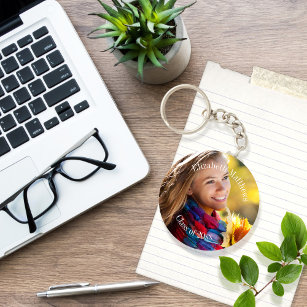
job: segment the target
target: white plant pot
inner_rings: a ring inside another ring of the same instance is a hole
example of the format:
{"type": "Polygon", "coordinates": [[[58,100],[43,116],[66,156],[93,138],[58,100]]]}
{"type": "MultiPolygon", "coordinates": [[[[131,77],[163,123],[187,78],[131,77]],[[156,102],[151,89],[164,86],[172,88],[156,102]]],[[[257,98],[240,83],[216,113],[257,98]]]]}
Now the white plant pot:
{"type": "MultiPolygon", "coordinates": [[[[173,80],[183,73],[189,62],[191,54],[191,44],[184,24],[180,15],[174,19],[176,26],[176,38],[188,38],[182,41],[176,42],[165,56],[168,60],[168,63],[161,62],[166,69],[167,70],[154,66],[151,62],[147,62],[144,66],[144,73],[143,82],[150,84],[161,84],[166,83],[173,80]]],[[[129,73],[135,76],[140,80],[140,76],[137,76],[137,61],[130,60],[119,65],[125,65],[129,73]]],[[[113,53],[118,61],[123,55],[117,48],[113,53]]],[[[108,42],[110,46],[114,43],[113,38],[108,38],[108,42]]]]}

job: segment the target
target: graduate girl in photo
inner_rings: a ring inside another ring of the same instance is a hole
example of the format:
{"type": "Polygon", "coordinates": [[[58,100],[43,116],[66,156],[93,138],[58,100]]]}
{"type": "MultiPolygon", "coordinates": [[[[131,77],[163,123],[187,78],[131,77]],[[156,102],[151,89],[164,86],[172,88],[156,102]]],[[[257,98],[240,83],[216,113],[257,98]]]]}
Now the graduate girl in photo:
{"type": "Polygon", "coordinates": [[[164,179],[160,190],[159,201],[160,209],[163,220],[171,233],[181,242],[191,247],[202,250],[218,250],[223,248],[222,246],[224,238],[222,234],[226,232],[227,225],[219,216],[218,211],[225,209],[227,205],[227,199],[229,195],[231,187],[226,156],[222,153],[218,151],[208,151],[200,153],[188,155],[178,161],[170,170],[164,179]]]}

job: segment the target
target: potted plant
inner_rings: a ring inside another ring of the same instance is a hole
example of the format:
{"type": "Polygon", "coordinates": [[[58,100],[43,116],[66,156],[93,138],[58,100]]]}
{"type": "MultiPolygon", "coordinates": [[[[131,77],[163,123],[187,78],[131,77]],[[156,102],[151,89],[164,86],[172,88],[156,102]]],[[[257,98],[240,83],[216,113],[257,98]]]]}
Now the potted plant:
{"type": "Polygon", "coordinates": [[[123,2],[125,1],[112,0],[115,9],[98,0],[107,13],[90,13],[106,20],[106,22],[89,33],[89,37],[94,39],[101,38],[108,38],[109,47],[105,51],[111,49],[118,61],[115,65],[124,63],[130,73],[134,74],[139,79],[146,83],[156,84],[160,84],[168,82],[179,76],[185,69],[189,62],[191,51],[191,45],[183,22],[180,15],[185,9],[195,3],[180,7],[173,8],[177,0],[169,0],[166,4],[164,0],[138,0],[123,2]],[[104,29],[107,32],[98,34],[96,32],[104,29]]]}

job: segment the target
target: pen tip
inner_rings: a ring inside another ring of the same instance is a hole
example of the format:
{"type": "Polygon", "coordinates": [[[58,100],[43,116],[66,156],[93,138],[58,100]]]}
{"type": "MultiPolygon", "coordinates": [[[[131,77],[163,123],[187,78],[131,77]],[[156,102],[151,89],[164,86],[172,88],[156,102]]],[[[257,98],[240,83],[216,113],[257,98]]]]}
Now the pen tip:
{"type": "Polygon", "coordinates": [[[45,292],[39,292],[41,293],[37,293],[37,297],[46,297],[47,295],[47,293],[45,292]]]}
{"type": "Polygon", "coordinates": [[[161,283],[157,281],[146,281],[146,286],[150,286],[155,285],[161,283]]]}

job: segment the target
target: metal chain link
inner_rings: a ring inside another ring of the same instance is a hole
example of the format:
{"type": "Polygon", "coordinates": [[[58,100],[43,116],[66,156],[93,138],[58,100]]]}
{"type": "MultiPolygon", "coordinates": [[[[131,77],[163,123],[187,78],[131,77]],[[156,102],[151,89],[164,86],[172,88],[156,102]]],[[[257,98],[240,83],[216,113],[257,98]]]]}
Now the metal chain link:
{"type": "MultiPolygon", "coordinates": [[[[246,149],[248,143],[248,139],[246,133],[245,127],[242,123],[234,113],[228,112],[223,109],[220,108],[215,110],[211,110],[211,114],[210,115],[211,118],[217,120],[218,122],[225,123],[232,128],[232,129],[235,134],[235,140],[237,147],[237,153],[234,155],[237,156],[242,150],[246,149]]],[[[203,114],[207,111],[205,110],[204,110],[202,114],[203,114]]]]}

